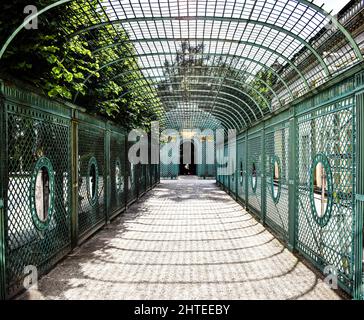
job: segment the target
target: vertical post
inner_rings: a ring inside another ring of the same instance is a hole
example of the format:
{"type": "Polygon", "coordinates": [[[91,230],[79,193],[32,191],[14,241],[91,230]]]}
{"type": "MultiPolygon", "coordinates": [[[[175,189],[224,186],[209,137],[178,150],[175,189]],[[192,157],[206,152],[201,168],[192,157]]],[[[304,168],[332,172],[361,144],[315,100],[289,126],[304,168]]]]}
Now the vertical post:
{"type": "Polygon", "coordinates": [[[238,201],[239,189],[238,185],[239,179],[240,166],[239,165],[239,151],[238,147],[239,143],[238,140],[238,136],[236,139],[236,146],[235,144],[236,151],[235,164],[236,162],[235,171],[235,200],[238,201]]]}
{"type": "Polygon", "coordinates": [[[215,179],[218,185],[219,185],[218,178],[217,169],[218,171],[217,155],[217,151],[216,134],[216,129],[214,132],[214,160],[215,164],[214,162],[215,172],[215,179]]]}
{"type": "Polygon", "coordinates": [[[354,233],[353,237],[354,241],[354,281],[353,296],[355,300],[363,299],[364,292],[363,283],[363,265],[362,261],[363,257],[363,226],[364,204],[364,92],[360,92],[356,96],[356,150],[356,171],[356,207],[354,226],[354,233]]]}
{"type": "MultiPolygon", "coordinates": [[[[228,194],[231,194],[232,192],[231,180],[231,176],[230,174],[226,174],[227,184],[227,190],[228,194]]],[[[230,160],[230,155],[229,144],[227,144],[226,147],[227,152],[228,164],[229,166],[232,165],[232,164],[230,160]]]]}
{"type": "Polygon", "coordinates": [[[151,189],[152,185],[152,179],[153,175],[152,173],[151,156],[151,136],[152,135],[148,134],[148,160],[147,169],[149,173],[148,175],[147,188],[149,190],[151,189]]]}
{"type": "Polygon", "coordinates": [[[288,164],[289,174],[288,172],[289,179],[288,183],[289,205],[289,214],[288,229],[289,233],[288,238],[288,249],[291,251],[295,251],[296,247],[296,238],[297,226],[296,222],[297,206],[296,207],[297,199],[297,190],[296,192],[297,184],[297,174],[298,168],[296,167],[297,155],[297,138],[296,134],[297,126],[297,120],[295,115],[294,108],[292,108],[292,116],[289,121],[289,155],[288,164]]]}
{"type": "Polygon", "coordinates": [[[263,126],[261,140],[261,182],[262,180],[261,187],[261,221],[263,225],[265,224],[266,214],[266,160],[265,139],[265,125],[263,122],[263,126]]]}
{"type": "MultiPolygon", "coordinates": [[[[0,300],[5,300],[6,294],[6,276],[5,251],[5,214],[4,203],[3,198],[0,198],[0,300]]],[[[3,180],[0,181],[3,182],[3,180]]]]}
{"type": "Polygon", "coordinates": [[[136,194],[136,198],[139,199],[140,195],[140,175],[141,177],[140,172],[140,170],[141,164],[139,163],[135,165],[135,182],[136,194]]]}
{"type": "Polygon", "coordinates": [[[5,300],[6,296],[6,255],[5,257],[6,249],[6,236],[5,238],[6,230],[6,213],[4,200],[6,195],[7,158],[6,137],[7,135],[5,131],[5,116],[4,103],[2,98],[0,98],[0,158],[0,300],[5,300]]]}
{"type": "Polygon", "coordinates": [[[72,201],[71,206],[71,246],[73,250],[78,244],[78,200],[79,195],[78,191],[79,187],[79,164],[78,157],[79,159],[78,148],[78,111],[73,109],[72,114],[73,112],[71,123],[71,171],[72,187],[71,194],[72,192],[71,201],[72,201]]]}
{"type": "Polygon", "coordinates": [[[249,194],[248,190],[249,186],[249,162],[248,164],[249,157],[248,138],[248,130],[246,130],[245,137],[245,177],[244,181],[245,189],[245,206],[248,211],[249,198],[249,194]]]}
{"type": "Polygon", "coordinates": [[[125,132],[124,139],[124,195],[125,211],[127,208],[128,201],[129,185],[129,172],[128,153],[128,136],[127,132],[125,132]]]}
{"type": "Polygon", "coordinates": [[[105,177],[105,183],[106,181],[105,188],[105,195],[104,199],[105,203],[105,220],[106,224],[108,223],[110,219],[110,215],[111,187],[110,166],[111,165],[110,160],[110,139],[111,133],[110,126],[109,122],[106,122],[105,127],[104,145],[104,149],[105,177]]]}

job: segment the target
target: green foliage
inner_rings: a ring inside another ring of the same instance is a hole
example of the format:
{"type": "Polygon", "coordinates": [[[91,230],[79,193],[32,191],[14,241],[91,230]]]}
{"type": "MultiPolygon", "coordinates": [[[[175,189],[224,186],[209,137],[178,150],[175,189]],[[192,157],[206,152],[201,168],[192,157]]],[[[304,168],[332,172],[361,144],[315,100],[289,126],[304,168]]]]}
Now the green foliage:
{"type": "Polygon", "coordinates": [[[272,70],[263,69],[257,73],[254,78],[251,84],[255,91],[251,90],[251,95],[254,99],[261,107],[265,111],[269,111],[267,110],[268,106],[262,97],[264,97],[270,104],[272,99],[272,93],[270,88],[274,87],[277,81],[277,77],[272,70]],[[260,95],[257,93],[259,91],[260,95]]]}
{"type": "MultiPolygon", "coordinates": [[[[160,109],[155,93],[149,90],[148,93],[152,100],[156,101],[156,105],[151,106],[149,101],[144,99],[146,90],[140,87],[144,80],[134,56],[135,52],[133,45],[129,42],[123,45],[93,53],[93,49],[111,44],[128,40],[126,33],[122,28],[109,25],[90,34],[87,33],[70,37],[74,32],[84,27],[107,19],[106,14],[97,7],[97,0],[79,0],[53,9],[39,18],[39,26],[37,30],[22,30],[8,49],[0,63],[0,67],[3,72],[32,83],[43,90],[49,96],[70,100],[86,108],[92,113],[102,113],[127,127],[148,126],[149,122],[157,117],[156,110],[160,109]],[[117,59],[118,63],[99,70],[100,66],[117,59]],[[124,73],[127,75],[112,79],[115,75],[124,73]]],[[[10,4],[5,4],[3,9],[0,13],[0,43],[4,43],[7,38],[23,21],[26,16],[23,11],[28,2],[24,0],[12,0],[10,4]]],[[[34,4],[38,10],[54,2],[50,0],[35,0],[34,4]]]]}
{"type": "Polygon", "coordinates": [[[206,99],[205,105],[218,96],[223,97],[228,100],[226,103],[231,103],[232,107],[240,105],[244,102],[252,108],[256,114],[260,113],[258,107],[264,112],[268,112],[272,97],[270,88],[276,83],[276,78],[273,72],[267,69],[263,69],[254,76],[250,75],[247,71],[247,67],[241,64],[241,60],[237,57],[211,56],[207,53],[205,53],[203,44],[199,44],[194,47],[189,45],[188,42],[183,42],[176,56],[175,60],[171,62],[166,60],[164,66],[164,72],[165,80],[159,83],[158,87],[161,95],[166,97],[170,96],[172,92],[181,94],[184,99],[188,99],[193,95],[200,93],[200,98],[206,99]]]}

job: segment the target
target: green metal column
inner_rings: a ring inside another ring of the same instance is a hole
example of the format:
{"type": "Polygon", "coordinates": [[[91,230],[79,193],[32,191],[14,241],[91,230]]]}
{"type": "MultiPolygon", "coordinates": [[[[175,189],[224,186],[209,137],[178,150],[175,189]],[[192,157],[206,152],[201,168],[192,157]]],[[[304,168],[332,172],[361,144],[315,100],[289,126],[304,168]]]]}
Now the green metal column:
{"type": "Polygon", "coordinates": [[[289,211],[288,215],[288,249],[293,252],[296,248],[296,226],[297,228],[296,219],[296,198],[297,194],[296,193],[297,173],[298,169],[296,168],[297,152],[297,137],[296,133],[297,127],[297,120],[295,116],[294,108],[292,108],[292,117],[289,121],[289,139],[288,174],[289,181],[288,182],[289,211]]]}
{"type": "Polygon", "coordinates": [[[72,198],[71,207],[71,245],[74,249],[78,244],[78,212],[79,206],[78,208],[79,186],[79,164],[78,141],[78,111],[73,109],[73,116],[71,122],[71,171],[72,179],[71,200],[72,198]]]}
{"type": "Polygon", "coordinates": [[[238,185],[239,179],[239,169],[240,171],[239,164],[239,152],[238,147],[239,143],[237,138],[235,148],[236,149],[235,166],[235,200],[238,201],[239,197],[238,185]]]}
{"type": "Polygon", "coordinates": [[[245,180],[244,178],[245,191],[246,199],[245,206],[248,211],[249,198],[249,194],[248,190],[249,186],[249,182],[248,161],[249,160],[248,155],[249,152],[248,147],[248,131],[247,129],[245,136],[245,180]]]}
{"type": "Polygon", "coordinates": [[[124,138],[124,181],[124,195],[125,211],[127,208],[128,199],[129,183],[129,172],[128,153],[128,135],[126,131],[124,138]]]}
{"type": "Polygon", "coordinates": [[[5,255],[6,251],[5,247],[5,237],[6,219],[5,215],[6,213],[4,204],[6,185],[5,186],[6,181],[7,155],[6,148],[2,147],[6,145],[6,137],[4,119],[4,104],[2,99],[0,97],[0,146],[1,144],[0,153],[0,300],[4,300],[6,297],[6,268],[5,255]]]}
{"type": "Polygon", "coordinates": [[[358,300],[364,298],[363,277],[363,265],[362,261],[363,257],[363,226],[364,204],[364,91],[356,95],[356,138],[357,136],[356,151],[357,156],[356,159],[356,194],[356,207],[354,231],[354,256],[355,260],[354,265],[354,288],[353,297],[358,300]]]}
{"type": "Polygon", "coordinates": [[[261,133],[261,143],[262,147],[261,148],[262,152],[261,157],[261,177],[262,181],[261,186],[261,218],[262,224],[265,224],[266,212],[266,160],[265,139],[265,127],[263,122],[263,127],[261,133]]]}
{"type": "Polygon", "coordinates": [[[6,274],[5,255],[5,216],[4,203],[3,198],[0,198],[0,300],[4,300],[6,295],[6,274]]]}
{"type": "Polygon", "coordinates": [[[140,163],[135,165],[135,178],[136,194],[136,198],[139,199],[140,197],[140,183],[141,169],[141,165],[140,163]]]}
{"type": "MultiPolygon", "coordinates": [[[[230,196],[232,194],[231,183],[231,176],[230,174],[226,174],[227,184],[227,191],[230,196]]],[[[228,162],[228,166],[232,164],[233,163],[229,163],[230,161],[230,154],[229,145],[227,144],[226,146],[228,162]]]]}
{"type": "Polygon", "coordinates": [[[151,136],[152,135],[148,134],[148,160],[147,171],[149,172],[148,176],[147,185],[147,191],[149,191],[151,189],[152,185],[152,179],[153,175],[152,174],[152,170],[153,166],[151,164],[151,136]]]}
{"type": "Polygon", "coordinates": [[[111,133],[110,128],[110,124],[107,122],[105,125],[106,128],[105,133],[104,140],[105,138],[104,145],[104,152],[105,174],[105,180],[104,180],[106,184],[105,191],[105,196],[104,200],[105,204],[105,219],[106,223],[108,223],[110,219],[110,211],[111,191],[111,187],[110,166],[110,139],[111,133]]]}

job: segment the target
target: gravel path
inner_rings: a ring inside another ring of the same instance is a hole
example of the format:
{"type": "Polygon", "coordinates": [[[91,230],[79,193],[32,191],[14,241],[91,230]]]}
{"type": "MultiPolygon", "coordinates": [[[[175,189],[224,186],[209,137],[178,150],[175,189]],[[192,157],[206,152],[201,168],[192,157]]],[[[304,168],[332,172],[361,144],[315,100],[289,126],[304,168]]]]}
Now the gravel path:
{"type": "Polygon", "coordinates": [[[28,299],[233,299],[339,299],[338,295],[327,287],[317,276],[286,249],[282,246],[280,242],[239,205],[227,195],[218,189],[214,181],[191,179],[172,181],[164,181],[152,191],[74,252],[39,281],[39,291],[31,290],[19,298],[28,299]]]}

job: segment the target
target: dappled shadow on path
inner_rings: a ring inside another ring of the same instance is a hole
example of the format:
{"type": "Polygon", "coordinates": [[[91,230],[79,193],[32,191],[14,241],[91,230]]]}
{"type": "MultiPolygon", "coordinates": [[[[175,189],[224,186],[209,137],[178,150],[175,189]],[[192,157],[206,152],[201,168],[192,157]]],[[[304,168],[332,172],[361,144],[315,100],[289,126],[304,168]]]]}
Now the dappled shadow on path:
{"type": "Polygon", "coordinates": [[[52,299],[334,299],[339,298],[317,276],[294,256],[270,233],[239,205],[223,192],[218,189],[213,181],[183,179],[175,181],[164,181],[156,188],[132,206],[123,214],[75,251],[39,282],[39,291],[26,293],[20,298],[27,299],[37,298],[52,299]]]}

